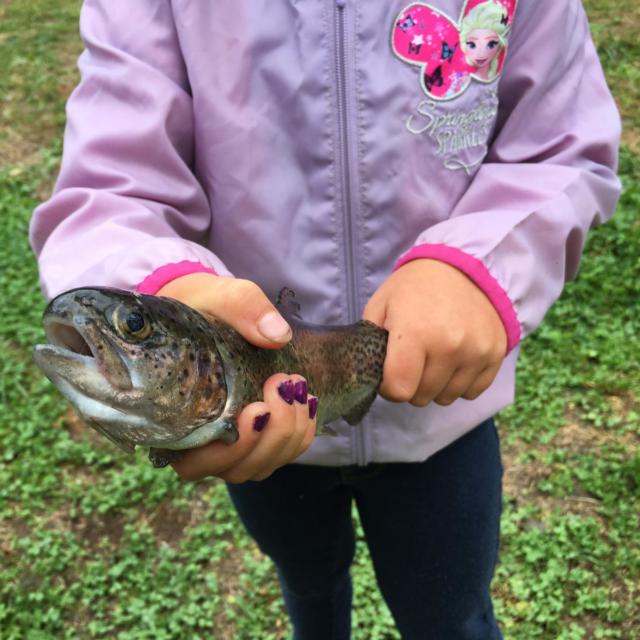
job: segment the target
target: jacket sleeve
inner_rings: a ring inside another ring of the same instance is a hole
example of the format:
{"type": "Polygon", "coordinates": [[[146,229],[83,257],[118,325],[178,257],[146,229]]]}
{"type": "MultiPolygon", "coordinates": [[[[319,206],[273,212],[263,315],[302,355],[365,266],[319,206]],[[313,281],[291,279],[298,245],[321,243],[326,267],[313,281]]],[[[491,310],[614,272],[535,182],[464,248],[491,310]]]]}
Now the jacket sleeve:
{"type": "Polygon", "coordinates": [[[621,189],[616,173],[620,120],[591,39],[587,19],[580,1],[539,0],[532,2],[520,1],[499,88],[500,105],[496,131],[488,154],[469,187],[452,212],[450,218],[424,231],[409,252],[400,258],[396,268],[415,258],[432,258],[445,261],[465,272],[490,297],[506,326],[509,350],[535,329],[552,303],[560,296],[565,280],[575,278],[588,229],[612,216],[621,189]]]}
{"type": "Polygon", "coordinates": [[[188,80],[168,0],[86,0],[81,13],[81,32],[86,48],[79,61],[81,80],[68,102],[62,168],[51,199],[37,208],[31,222],[30,239],[39,261],[43,292],[49,297],[78,285],[104,285],[132,289],[139,285],[150,294],[175,277],[193,271],[209,271],[229,275],[227,270],[217,257],[201,245],[207,240],[211,214],[208,199],[196,177],[194,167],[194,126],[188,80]]]}

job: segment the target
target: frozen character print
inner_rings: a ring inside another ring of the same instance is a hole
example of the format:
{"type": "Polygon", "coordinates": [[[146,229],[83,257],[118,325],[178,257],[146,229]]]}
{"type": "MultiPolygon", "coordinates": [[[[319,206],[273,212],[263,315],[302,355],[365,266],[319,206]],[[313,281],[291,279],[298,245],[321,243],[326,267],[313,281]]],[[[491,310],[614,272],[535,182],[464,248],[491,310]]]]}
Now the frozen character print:
{"type": "Polygon", "coordinates": [[[476,79],[483,82],[492,82],[497,76],[502,63],[498,55],[507,48],[507,34],[509,26],[508,16],[503,6],[497,2],[488,1],[472,8],[462,21],[460,33],[460,45],[465,55],[465,62],[476,70],[471,75],[476,79]]]}
{"type": "Polygon", "coordinates": [[[499,76],[503,66],[508,46],[508,37],[516,10],[517,0],[466,0],[458,23],[430,4],[415,3],[404,9],[396,18],[392,27],[391,46],[394,53],[403,62],[420,67],[420,84],[425,94],[430,98],[442,101],[456,98],[464,92],[473,80],[483,83],[491,83],[499,76]]]}

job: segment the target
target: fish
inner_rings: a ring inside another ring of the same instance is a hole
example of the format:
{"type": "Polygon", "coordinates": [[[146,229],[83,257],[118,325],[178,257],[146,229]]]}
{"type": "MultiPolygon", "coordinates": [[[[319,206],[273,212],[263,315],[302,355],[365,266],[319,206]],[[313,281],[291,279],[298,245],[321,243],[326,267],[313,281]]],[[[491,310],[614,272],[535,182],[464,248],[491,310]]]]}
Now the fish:
{"type": "Polygon", "coordinates": [[[360,423],[374,401],[382,378],[388,331],[365,319],[350,325],[319,325],[303,322],[294,293],[285,287],[278,296],[277,306],[292,328],[292,340],[280,349],[263,349],[251,344],[223,320],[190,307],[175,299],[104,287],[85,287],[65,291],[50,301],[42,316],[47,343],[34,346],[33,360],[85,422],[126,452],[133,453],[137,447],[148,448],[151,463],[160,468],[180,458],[181,451],[219,440],[231,445],[238,440],[237,417],[247,404],[263,399],[262,388],[267,378],[280,371],[304,376],[310,393],[318,398],[317,432],[332,433],[329,423],[341,418],[353,425],[360,423]]]}

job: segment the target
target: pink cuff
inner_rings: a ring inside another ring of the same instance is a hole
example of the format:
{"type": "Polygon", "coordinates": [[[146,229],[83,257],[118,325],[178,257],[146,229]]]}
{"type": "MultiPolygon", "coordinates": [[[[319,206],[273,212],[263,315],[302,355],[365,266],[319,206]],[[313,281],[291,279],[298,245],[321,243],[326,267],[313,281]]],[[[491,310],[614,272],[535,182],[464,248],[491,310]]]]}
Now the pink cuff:
{"type": "Polygon", "coordinates": [[[507,334],[507,352],[511,351],[520,342],[521,336],[521,329],[514,306],[504,290],[481,261],[458,249],[442,244],[422,244],[416,246],[398,260],[394,271],[412,260],[424,258],[437,260],[447,263],[465,273],[487,296],[500,316],[507,334]]]}
{"type": "Polygon", "coordinates": [[[170,263],[162,266],[155,270],[136,286],[135,290],[140,293],[154,295],[165,285],[179,277],[195,273],[209,273],[214,275],[218,275],[213,269],[198,262],[188,261],[182,261],[177,263],[170,263]]]}

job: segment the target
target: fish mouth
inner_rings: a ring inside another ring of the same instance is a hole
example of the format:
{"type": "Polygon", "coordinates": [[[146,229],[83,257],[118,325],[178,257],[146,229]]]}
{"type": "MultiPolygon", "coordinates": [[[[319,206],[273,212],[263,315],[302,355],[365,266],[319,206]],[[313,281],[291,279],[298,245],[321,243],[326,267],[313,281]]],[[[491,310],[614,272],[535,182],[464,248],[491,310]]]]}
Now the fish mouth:
{"type": "Polygon", "coordinates": [[[36,345],[34,349],[34,360],[54,383],[61,378],[89,396],[102,399],[114,392],[124,393],[133,389],[132,379],[128,366],[120,355],[117,347],[100,328],[97,323],[81,315],[50,316],[44,319],[45,334],[49,344],[36,345]]]}

